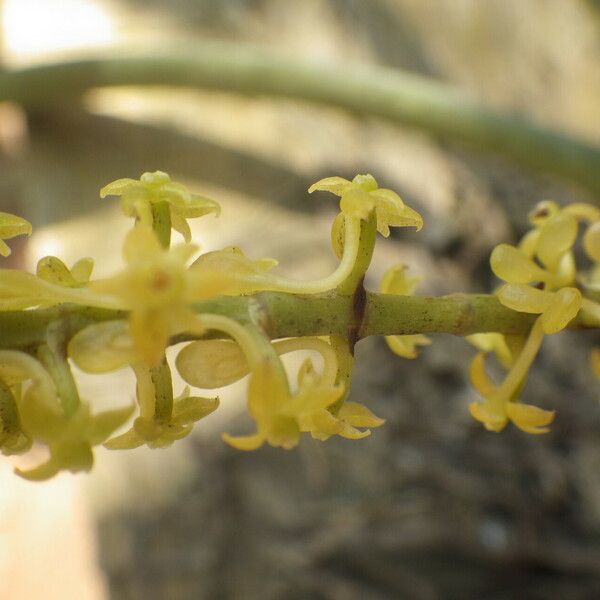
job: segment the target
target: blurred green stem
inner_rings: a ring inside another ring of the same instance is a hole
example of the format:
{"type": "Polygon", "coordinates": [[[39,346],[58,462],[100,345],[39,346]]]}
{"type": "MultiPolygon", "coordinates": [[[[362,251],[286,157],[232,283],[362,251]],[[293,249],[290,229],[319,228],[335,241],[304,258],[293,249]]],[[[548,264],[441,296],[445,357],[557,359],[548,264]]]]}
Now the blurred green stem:
{"type": "Polygon", "coordinates": [[[481,150],[502,154],[527,167],[564,177],[600,194],[600,147],[533,123],[524,119],[490,110],[455,88],[426,78],[387,68],[372,66],[326,66],[288,58],[269,50],[247,45],[228,43],[205,42],[185,45],[183,50],[165,49],[125,50],[74,61],[47,64],[21,69],[0,71],[0,100],[13,100],[28,107],[47,108],[63,105],[66,99],[77,97],[90,88],[127,85],[176,86],[227,91],[249,96],[264,95],[291,98],[335,106],[357,113],[379,117],[421,129],[442,139],[467,143],[481,150]]]}

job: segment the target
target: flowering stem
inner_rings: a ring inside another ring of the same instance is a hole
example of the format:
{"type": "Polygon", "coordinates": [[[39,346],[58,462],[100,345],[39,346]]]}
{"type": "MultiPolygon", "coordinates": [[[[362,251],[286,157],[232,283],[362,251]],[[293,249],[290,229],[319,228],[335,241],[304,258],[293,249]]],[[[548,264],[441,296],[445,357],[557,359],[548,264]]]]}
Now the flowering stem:
{"type": "MultiPolygon", "coordinates": [[[[347,336],[349,327],[359,326],[358,339],[374,335],[389,335],[445,333],[463,336],[481,332],[498,332],[508,334],[527,334],[534,323],[536,315],[516,312],[503,306],[494,295],[480,294],[456,294],[438,297],[400,296],[366,291],[363,323],[358,323],[353,312],[353,297],[332,292],[310,295],[300,295],[275,292],[264,292],[253,295],[236,297],[221,297],[194,304],[195,312],[229,317],[240,322],[248,322],[250,304],[259,306],[266,335],[272,339],[291,337],[336,335],[347,336]]],[[[51,323],[59,321],[67,339],[85,327],[94,323],[128,318],[126,312],[69,304],[49,308],[17,311],[0,311],[0,348],[21,349],[27,350],[46,341],[46,331],[51,323]]],[[[598,328],[598,322],[583,311],[568,325],[570,329],[598,328]]],[[[202,336],[196,335],[173,338],[172,343],[202,336]]]]}
{"type": "Polygon", "coordinates": [[[524,346],[515,362],[506,377],[494,393],[494,398],[513,398],[526,377],[529,370],[541,346],[544,336],[542,325],[541,317],[538,317],[528,336],[524,346]]]}
{"type": "Polygon", "coordinates": [[[348,215],[345,219],[345,231],[343,255],[338,266],[334,272],[321,279],[309,281],[300,281],[279,277],[269,284],[271,288],[283,292],[307,294],[320,293],[337,288],[339,291],[340,282],[351,281],[345,287],[343,293],[349,295],[353,293],[356,286],[354,280],[350,279],[357,269],[357,261],[364,263],[364,259],[360,259],[361,247],[361,239],[363,235],[363,221],[348,215]]]}
{"type": "Polygon", "coordinates": [[[152,203],[152,226],[162,247],[166,249],[170,248],[171,234],[171,221],[169,204],[164,201],[160,202],[152,203]]]}
{"type": "Polygon", "coordinates": [[[160,365],[150,368],[150,376],[154,388],[155,402],[154,417],[156,421],[166,423],[171,420],[173,408],[173,392],[171,372],[165,358],[160,365]]]}

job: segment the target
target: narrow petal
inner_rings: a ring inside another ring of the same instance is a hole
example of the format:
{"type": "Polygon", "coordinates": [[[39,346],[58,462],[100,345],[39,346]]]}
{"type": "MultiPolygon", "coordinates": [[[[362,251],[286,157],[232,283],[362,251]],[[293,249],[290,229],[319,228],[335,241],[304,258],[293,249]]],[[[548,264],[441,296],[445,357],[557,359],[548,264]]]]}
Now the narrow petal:
{"type": "Polygon", "coordinates": [[[15,467],[15,473],[22,478],[32,481],[44,481],[50,479],[60,472],[62,466],[55,459],[51,458],[46,462],[36,467],[28,470],[23,470],[15,467]]]}
{"type": "Polygon", "coordinates": [[[103,444],[106,449],[116,450],[133,449],[141,446],[146,442],[140,438],[133,428],[123,434],[113,438],[103,444]]]}
{"type": "Polygon", "coordinates": [[[265,441],[265,436],[259,433],[249,436],[232,436],[224,432],[221,436],[224,442],[237,449],[247,451],[255,450],[261,446],[262,446],[265,441]]]}
{"type": "Polygon", "coordinates": [[[325,191],[333,193],[339,196],[341,196],[348,187],[353,184],[348,180],[340,177],[335,176],[325,178],[318,181],[309,187],[308,192],[312,193],[315,191],[325,191]]]}
{"type": "Polygon", "coordinates": [[[176,211],[171,208],[171,225],[173,229],[181,234],[187,243],[191,242],[192,237],[190,228],[185,218],[176,211]]]}
{"type": "Polygon", "coordinates": [[[215,411],[219,405],[219,397],[212,398],[198,397],[186,397],[175,401],[172,420],[174,424],[181,426],[196,422],[215,411]]]}
{"type": "Polygon", "coordinates": [[[347,401],[343,404],[338,413],[337,416],[351,426],[360,427],[378,427],[384,424],[386,420],[376,416],[372,411],[362,404],[347,401]]]}
{"type": "Polygon", "coordinates": [[[469,410],[473,418],[483,424],[487,430],[497,432],[503,430],[508,422],[508,418],[504,415],[491,409],[488,403],[473,402],[469,406],[469,410]]]}
{"type": "Polygon", "coordinates": [[[479,394],[485,398],[491,396],[496,389],[496,386],[489,377],[485,369],[485,354],[481,352],[476,354],[470,364],[469,375],[472,386],[477,390],[479,394]]]}
{"type": "Polygon", "coordinates": [[[347,423],[342,420],[342,428],[339,432],[338,435],[347,439],[353,439],[353,440],[366,438],[371,435],[371,431],[369,429],[362,431],[359,430],[347,423]]]}
{"type": "Polygon", "coordinates": [[[138,188],[143,190],[142,184],[137,180],[129,178],[121,178],[109,183],[100,190],[100,198],[104,198],[109,195],[120,196],[127,192],[138,189],[138,188]]]}
{"type": "Polygon", "coordinates": [[[126,423],[134,411],[134,404],[120,409],[106,411],[90,417],[89,429],[87,439],[92,446],[100,444],[105,441],[117,429],[126,423]]]}
{"type": "Polygon", "coordinates": [[[523,404],[519,402],[509,402],[506,407],[507,414],[511,421],[519,428],[527,433],[536,434],[541,434],[549,432],[548,426],[554,419],[555,415],[555,411],[548,411],[531,405],[523,404]]]}

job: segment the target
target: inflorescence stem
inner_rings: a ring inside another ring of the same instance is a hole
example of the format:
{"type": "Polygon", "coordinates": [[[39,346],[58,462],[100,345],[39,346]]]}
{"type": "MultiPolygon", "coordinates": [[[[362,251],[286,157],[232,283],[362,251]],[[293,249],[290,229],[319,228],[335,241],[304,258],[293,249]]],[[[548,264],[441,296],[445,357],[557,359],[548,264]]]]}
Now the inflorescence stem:
{"type": "MultiPolygon", "coordinates": [[[[358,334],[358,340],[373,335],[388,335],[445,333],[463,336],[480,332],[498,332],[508,334],[526,333],[534,323],[536,316],[517,312],[504,307],[494,295],[480,294],[455,294],[437,297],[404,296],[366,292],[364,316],[358,334]]],[[[346,335],[349,329],[360,324],[354,323],[353,298],[333,292],[311,295],[301,295],[273,292],[264,292],[240,297],[221,297],[195,304],[197,313],[208,313],[230,317],[242,322],[249,319],[251,305],[260,307],[261,319],[267,335],[272,339],[291,337],[331,335],[346,335]]],[[[0,312],[0,348],[29,349],[45,341],[48,327],[60,318],[68,338],[88,325],[105,321],[127,318],[125,312],[66,304],[50,308],[0,312]]],[[[596,328],[600,326],[600,319],[587,313],[585,307],[571,323],[569,328],[596,328]]],[[[198,336],[182,336],[171,341],[184,341],[198,336]]]]}

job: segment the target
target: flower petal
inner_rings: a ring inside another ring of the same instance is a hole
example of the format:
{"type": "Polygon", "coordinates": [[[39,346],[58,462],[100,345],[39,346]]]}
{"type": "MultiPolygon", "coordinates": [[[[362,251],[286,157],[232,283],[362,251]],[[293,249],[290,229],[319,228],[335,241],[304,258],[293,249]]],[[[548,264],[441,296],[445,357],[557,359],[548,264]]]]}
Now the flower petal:
{"type": "Polygon", "coordinates": [[[578,224],[576,218],[568,213],[561,212],[546,221],[541,228],[540,234],[536,248],[536,253],[541,262],[546,268],[554,270],[557,266],[562,256],[572,248],[576,240],[578,232],[578,224]]]}
{"type": "Polygon", "coordinates": [[[378,417],[369,409],[365,406],[355,402],[347,401],[341,407],[337,414],[338,417],[350,425],[357,427],[378,427],[382,425],[386,422],[384,419],[378,417]]]}
{"type": "Polygon", "coordinates": [[[109,183],[100,190],[100,198],[104,198],[109,195],[120,196],[127,192],[138,189],[143,190],[143,185],[137,180],[129,178],[121,178],[109,183]]]}
{"type": "Polygon", "coordinates": [[[470,382],[480,395],[486,398],[491,396],[497,387],[489,377],[485,369],[485,354],[481,352],[475,355],[471,362],[469,372],[470,382]]]}
{"type": "Polygon", "coordinates": [[[534,281],[545,281],[548,277],[548,273],[539,267],[523,252],[513,246],[506,244],[500,244],[494,248],[490,257],[490,263],[492,270],[496,276],[510,283],[519,284],[528,283],[534,281]]]}
{"type": "Polygon", "coordinates": [[[472,402],[469,406],[469,411],[474,419],[482,423],[487,430],[497,432],[503,430],[508,422],[508,417],[505,415],[493,410],[489,403],[472,402]]]}
{"type": "Polygon", "coordinates": [[[582,299],[581,292],[575,288],[563,288],[552,294],[552,299],[548,306],[542,315],[542,327],[545,334],[552,334],[560,331],[565,328],[572,319],[575,318],[581,307],[582,299]]]}
{"type": "Polygon", "coordinates": [[[519,402],[508,402],[506,408],[507,414],[511,421],[519,428],[527,433],[536,434],[541,434],[549,432],[548,426],[554,419],[555,415],[555,411],[548,411],[531,405],[523,404],[519,402]]]}
{"type": "Polygon", "coordinates": [[[308,190],[309,194],[315,191],[325,191],[333,193],[339,196],[341,196],[348,187],[352,185],[350,181],[341,177],[333,176],[335,177],[330,177],[324,178],[311,185],[308,190]]]}
{"type": "Polygon", "coordinates": [[[224,432],[221,436],[224,442],[239,450],[249,451],[254,450],[262,446],[265,441],[265,438],[263,434],[258,433],[248,436],[232,436],[224,432]]]}

